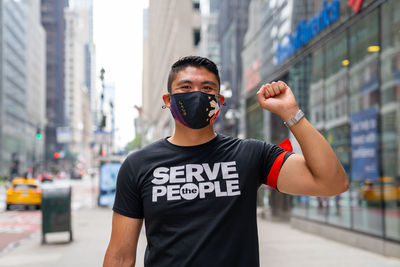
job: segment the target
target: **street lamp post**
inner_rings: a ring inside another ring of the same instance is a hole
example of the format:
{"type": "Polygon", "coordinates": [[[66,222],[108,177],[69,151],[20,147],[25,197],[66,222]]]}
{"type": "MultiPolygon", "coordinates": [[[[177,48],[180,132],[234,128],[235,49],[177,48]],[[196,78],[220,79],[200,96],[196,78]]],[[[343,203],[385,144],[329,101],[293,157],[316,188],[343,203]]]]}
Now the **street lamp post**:
{"type": "MultiPolygon", "coordinates": [[[[103,67],[100,71],[100,78],[102,87],[101,100],[100,108],[101,116],[99,125],[99,129],[101,133],[101,135],[105,127],[106,119],[105,117],[103,103],[104,105],[104,96],[105,92],[104,77],[105,71],[103,67]]],[[[103,149],[103,145],[104,144],[100,143],[100,150],[99,154],[102,155],[103,149]]]]}
{"type": "Polygon", "coordinates": [[[102,131],[105,126],[105,125],[104,116],[105,118],[103,106],[104,102],[105,87],[104,82],[104,77],[105,71],[103,67],[100,72],[100,77],[102,86],[101,101],[100,109],[101,113],[101,119],[99,128],[100,128],[102,131]]]}
{"type": "Polygon", "coordinates": [[[110,101],[109,103],[111,111],[111,140],[109,141],[110,143],[110,149],[109,153],[113,153],[114,152],[114,148],[113,144],[114,144],[115,129],[115,120],[114,109],[114,105],[113,101],[110,101]]]}

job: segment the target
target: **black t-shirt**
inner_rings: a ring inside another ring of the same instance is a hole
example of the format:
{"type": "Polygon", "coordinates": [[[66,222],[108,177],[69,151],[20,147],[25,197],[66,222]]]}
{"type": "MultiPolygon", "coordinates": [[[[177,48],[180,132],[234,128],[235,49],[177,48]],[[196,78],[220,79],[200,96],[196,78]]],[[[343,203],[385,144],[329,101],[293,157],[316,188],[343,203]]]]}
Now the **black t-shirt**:
{"type": "Polygon", "coordinates": [[[129,155],[121,167],[118,175],[115,201],[113,210],[122,215],[134,218],[144,218],[148,244],[145,255],[145,266],[259,266],[259,257],[256,212],[257,190],[262,183],[270,184],[269,180],[277,179],[281,165],[290,154],[281,148],[261,141],[248,139],[242,140],[221,135],[217,135],[214,139],[202,145],[186,147],[173,145],[165,138],[129,155]],[[278,169],[273,178],[270,172],[271,168],[278,169]]]}

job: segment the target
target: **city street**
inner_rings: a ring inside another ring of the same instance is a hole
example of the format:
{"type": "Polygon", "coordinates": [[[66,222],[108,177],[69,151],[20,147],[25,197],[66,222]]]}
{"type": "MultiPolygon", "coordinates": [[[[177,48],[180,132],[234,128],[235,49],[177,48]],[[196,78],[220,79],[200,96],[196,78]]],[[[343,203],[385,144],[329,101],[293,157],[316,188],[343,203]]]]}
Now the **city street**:
{"type": "MultiPolygon", "coordinates": [[[[74,241],[67,244],[68,237],[67,233],[59,233],[47,234],[48,244],[41,246],[41,212],[34,210],[19,210],[5,211],[5,187],[1,188],[0,201],[1,205],[0,218],[0,266],[76,266],[100,266],[108,243],[111,229],[111,208],[97,208],[98,178],[92,179],[88,176],[84,176],[82,180],[56,180],[53,185],[72,185],[72,213],[74,241]],[[85,250],[84,256],[80,253],[85,250]]],[[[262,266],[300,266],[326,266],[380,266],[400,266],[400,260],[386,257],[332,241],[293,229],[286,223],[272,222],[259,218],[259,227],[260,259],[262,266]]],[[[143,266],[143,260],[146,244],[145,233],[142,229],[137,252],[137,266],[143,266]]]]}
{"type": "MultiPolygon", "coordinates": [[[[111,222],[112,212],[110,208],[98,208],[96,202],[98,180],[86,176],[81,180],[71,180],[55,181],[55,184],[70,184],[72,188],[72,216],[74,241],[71,243],[65,242],[69,239],[67,233],[59,233],[47,234],[48,244],[41,245],[41,212],[29,210],[23,211],[5,211],[3,206],[0,215],[0,266],[30,266],[34,267],[71,266],[101,266],[108,243],[111,231],[111,222]]],[[[400,260],[386,257],[329,240],[291,228],[288,223],[272,222],[259,218],[259,225],[260,261],[262,266],[281,266],[285,267],[310,266],[365,266],[378,267],[400,266],[400,260]]],[[[146,243],[145,232],[142,228],[138,246],[137,259],[137,266],[143,266],[143,262],[146,243]]],[[[5,190],[1,189],[1,201],[3,204],[5,190]]]]}
{"type": "MultiPolygon", "coordinates": [[[[49,267],[58,266],[101,266],[110,235],[112,211],[108,208],[82,208],[73,212],[73,221],[74,241],[70,243],[64,243],[65,237],[62,233],[51,236],[49,244],[41,245],[39,232],[23,242],[16,248],[0,255],[0,266],[8,267],[15,266],[49,267]]],[[[380,267],[389,267],[400,266],[400,260],[386,257],[363,250],[355,248],[335,242],[293,229],[286,223],[272,222],[259,218],[260,256],[261,266],[275,267],[324,266],[380,267]]],[[[143,259],[146,241],[143,228],[139,240],[136,266],[143,266],[143,259]]]]}
{"type": "Polygon", "coordinates": [[[0,213],[0,253],[6,252],[14,247],[19,241],[29,237],[33,234],[41,230],[41,215],[40,211],[14,211],[4,212],[4,211],[0,213]]]}
{"type": "MultiPolygon", "coordinates": [[[[16,210],[6,211],[5,209],[6,187],[0,187],[0,255],[3,254],[12,249],[20,243],[33,236],[38,236],[41,230],[41,224],[42,222],[41,211],[37,210],[16,210]]],[[[71,207],[73,212],[83,208],[91,208],[95,206],[97,202],[98,179],[92,179],[88,176],[84,176],[82,180],[56,180],[52,183],[48,183],[49,186],[70,185],[72,189],[72,198],[71,207]]]]}

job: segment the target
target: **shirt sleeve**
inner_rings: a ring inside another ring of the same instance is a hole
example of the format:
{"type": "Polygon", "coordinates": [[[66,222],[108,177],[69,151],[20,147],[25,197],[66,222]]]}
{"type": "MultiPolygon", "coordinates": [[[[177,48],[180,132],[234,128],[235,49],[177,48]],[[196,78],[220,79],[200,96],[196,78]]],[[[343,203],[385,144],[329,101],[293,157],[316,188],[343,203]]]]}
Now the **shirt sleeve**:
{"type": "Polygon", "coordinates": [[[266,143],[264,143],[264,147],[262,153],[262,169],[263,173],[262,175],[263,179],[262,183],[267,185],[276,190],[279,191],[277,187],[277,183],[280,170],[287,158],[294,153],[289,152],[278,146],[266,143]]]}
{"type": "Polygon", "coordinates": [[[114,200],[113,211],[114,211],[122,215],[133,218],[138,218],[140,219],[144,217],[143,212],[143,205],[141,196],[139,188],[137,182],[137,178],[129,162],[130,156],[124,162],[121,167],[118,174],[117,179],[115,201],[114,200]]]}

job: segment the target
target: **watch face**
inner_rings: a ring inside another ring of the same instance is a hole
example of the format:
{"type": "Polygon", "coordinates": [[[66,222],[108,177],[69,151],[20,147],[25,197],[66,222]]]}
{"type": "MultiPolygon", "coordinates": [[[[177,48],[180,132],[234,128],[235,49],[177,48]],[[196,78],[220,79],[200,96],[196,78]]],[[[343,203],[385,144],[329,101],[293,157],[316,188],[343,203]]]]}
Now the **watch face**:
{"type": "Polygon", "coordinates": [[[286,122],[284,122],[285,126],[289,127],[288,128],[296,124],[300,119],[304,117],[304,112],[303,114],[302,110],[299,110],[297,114],[295,115],[290,119],[286,122]]]}

